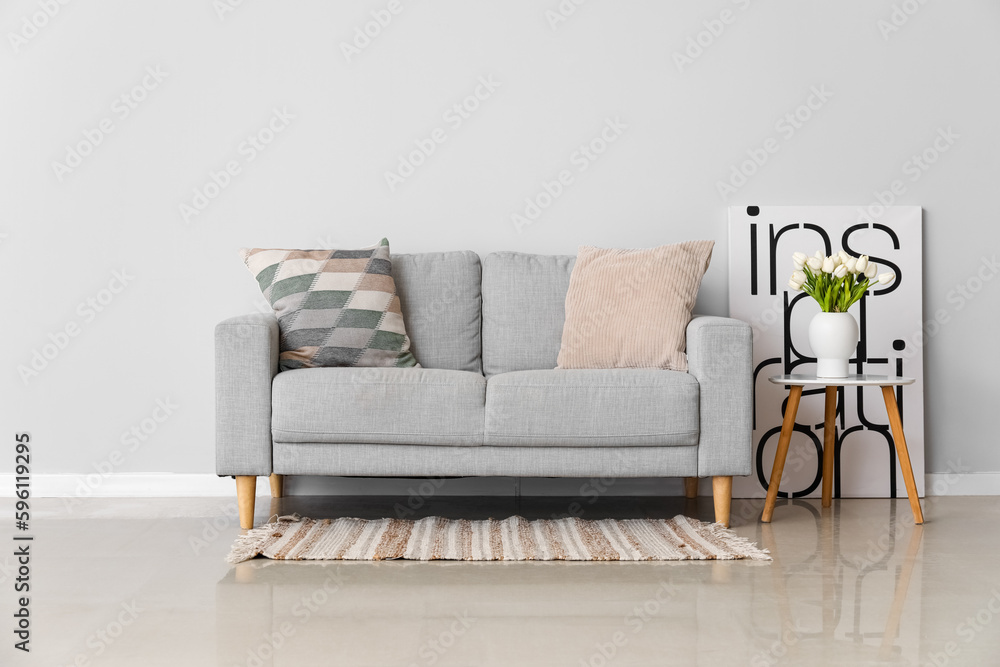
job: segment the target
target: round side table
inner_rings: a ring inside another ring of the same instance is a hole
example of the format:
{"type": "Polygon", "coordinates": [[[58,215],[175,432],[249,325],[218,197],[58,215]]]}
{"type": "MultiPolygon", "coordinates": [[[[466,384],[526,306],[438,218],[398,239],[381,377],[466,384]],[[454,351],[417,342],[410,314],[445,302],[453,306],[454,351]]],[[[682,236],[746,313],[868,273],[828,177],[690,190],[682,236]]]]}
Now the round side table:
{"type": "Polygon", "coordinates": [[[837,387],[856,386],[877,386],[881,388],[909,500],[916,524],[923,524],[923,518],[898,408],[893,387],[915,383],[915,378],[880,375],[850,375],[844,378],[828,378],[811,375],[790,374],[769,377],[771,383],[790,386],[790,390],[761,520],[766,523],[771,521],[802,391],[805,385],[825,385],[825,406],[822,484],[822,507],[830,507],[832,499],[832,486],[835,440],[835,421],[837,398],[837,387]]]}

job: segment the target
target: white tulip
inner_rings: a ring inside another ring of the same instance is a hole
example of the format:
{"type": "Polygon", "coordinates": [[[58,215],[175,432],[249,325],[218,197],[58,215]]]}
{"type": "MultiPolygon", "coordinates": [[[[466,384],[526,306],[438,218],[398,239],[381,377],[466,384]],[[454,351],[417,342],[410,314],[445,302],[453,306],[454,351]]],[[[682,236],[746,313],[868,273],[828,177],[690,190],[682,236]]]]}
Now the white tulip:
{"type": "Polygon", "coordinates": [[[835,266],[834,261],[832,257],[826,257],[823,261],[822,268],[823,273],[833,273],[835,266]]]}
{"type": "Polygon", "coordinates": [[[814,257],[822,261],[824,258],[822,251],[816,251],[814,257]]]}
{"type": "Polygon", "coordinates": [[[858,258],[855,268],[856,273],[864,273],[868,264],[868,259],[869,259],[867,255],[863,255],[858,258]]]}
{"type": "Polygon", "coordinates": [[[847,271],[851,273],[856,273],[856,266],[857,258],[850,257],[843,265],[847,267],[847,271]]]}
{"type": "Polygon", "coordinates": [[[864,272],[866,278],[870,280],[875,278],[877,274],[878,269],[877,264],[873,263],[869,263],[864,272]]]}
{"type": "Polygon", "coordinates": [[[839,254],[835,254],[831,256],[832,262],[833,260],[834,267],[840,266],[842,263],[839,254]]]}
{"type": "Polygon", "coordinates": [[[812,257],[807,260],[807,264],[812,271],[816,272],[821,270],[823,265],[823,260],[820,258],[812,257]]]}
{"type": "Polygon", "coordinates": [[[891,272],[887,272],[878,276],[878,282],[883,285],[887,285],[892,282],[895,278],[895,274],[891,272]]]}
{"type": "Polygon", "coordinates": [[[806,283],[807,278],[804,272],[800,271],[794,271],[791,277],[791,280],[800,284],[806,283]]]}
{"type": "Polygon", "coordinates": [[[792,257],[793,261],[793,264],[797,270],[801,270],[808,258],[804,253],[799,252],[795,252],[792,257]]]}
{"type": "Polygon", "coordinates": [[[842,278],[846,276],[848,272],[847,265],[842,264],[837,267],[833,273],[834,277],[838,278],[842,278]]]}
{"type": "Polygon", "coordinates": [[[850,259],[850,255],[843,250],[842,250],[837,254],[841,264],[846,264],[849,259],[850,259]]]}
{"type": "Polygon", "coordinates": [[[802,282],[797,282],[793,279],[789,279],[788,286],[794,291],[801,291],[802,287],[802,282]]]}

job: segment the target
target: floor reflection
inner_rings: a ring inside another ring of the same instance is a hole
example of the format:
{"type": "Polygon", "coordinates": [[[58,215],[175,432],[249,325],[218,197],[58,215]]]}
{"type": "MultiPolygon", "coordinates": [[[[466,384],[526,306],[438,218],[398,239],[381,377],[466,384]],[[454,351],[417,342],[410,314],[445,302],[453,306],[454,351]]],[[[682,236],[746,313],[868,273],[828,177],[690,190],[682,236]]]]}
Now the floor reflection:
{"type": "MultiPolygon", "coordinates": [[[[3,654],[2,665],[98,665],[102,667],[298,666],[599,666],[932,665],[991,667],[1000,663],[1000,569],[995,566],[1000,545],[1000,497],[927,498],[928,524],[915,528],[906,500],[841,499],[823,511],[818,500],[785,500],[769,526],[748,519],[761,508],[757,500],[735,501],[734,514],[749,517],[734,532],[772,550],[774,562],[613,563],[283,562],[255,560],[232,567],[223,561],[236,534],[233,499],[84,499],[69,512],[59,500],[36,500],[31,604],[34,632],[31,655],[3,654]],[[125,605],[139,610],[139,617],[123,629],[118,620],[125,605]],[[102,631],[115,641],[99,643],[102,631]]],[[[711,497],[688,504],[681,498],[608,498],[584,506],[586,516],[713,516],[711,497]]],[[[568,499],[480,499],[468,501],[449,499],[420,510],[442,514],[547,516],[566,511],[568,499]]],[[[317,516],[382,516],[402,499],[340,498],[292,500],[275,509],[317,516]]],[[[0,579],[9,585],[12,559],[0,557],[0,579]]],[[[261,501],[258,523],[267,520],[268,504],[261,501]]]]}
{"type": "Polygon", "coordinates": [[[784,658],[794,665],[811,643],[820,643],[839,658],[920,665],[921,577],[920,555],[924,526],[898,521],[899,503],[886,503],[882,521],[870,515],[863,524],[841,514],[846,511],[840,502],[822,510],[816,500],[779,500],[785,507],[783,518],[787,522],[792,512],[800,515],[795,523],[796,539],[784,539],[782,522],[759,524],[758,532],[761,545],[770,551],[774,559],[770,582],[774,592],[777,625],[759,629],[774,641],[765,657],[784,658]],[[812,523],[812,535],[806,537],[801,532],[812,523]]]}
{"type": "MultiPolygon", "coordinates": [[[[897,503],[859,506],[840,502],[823,511],[814,500],[785,500],[774,524],[749,524],[736,530],[770,550],[774,562],[631,563],[277,562],[257,559],[234,566],[217,584],[218,663],[266,666],[299,664],[317,659],[321,651],[335,650],[345,664],[452,665],[492,664],[585,665],[626,664],[729,665],[811,664],[834,653],[838,664],[919,664],[922,527],[898,523],[897,503]]],[[[272,502],[272,516],[298,511],[313,516],[384,515],[385,508],[337,508],[308,500],[272,502]]],[[[552,507],[531,504],[525,514],[548,516],[552,507]]],[[[465,514],[499,515],[485,506],[465,509],[465,514]]],[[[702,498],[689,514],[701,514],[712,501],[702,498]]]]}

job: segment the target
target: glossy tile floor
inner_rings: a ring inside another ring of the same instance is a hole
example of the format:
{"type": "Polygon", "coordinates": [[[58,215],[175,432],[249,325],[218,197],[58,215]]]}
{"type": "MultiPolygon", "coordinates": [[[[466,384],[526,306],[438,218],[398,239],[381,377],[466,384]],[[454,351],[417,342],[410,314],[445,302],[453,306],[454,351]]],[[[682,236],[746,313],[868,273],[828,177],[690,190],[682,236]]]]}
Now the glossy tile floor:
{"type": "MultiPolygon", "coordinates": [[[[32,542],[31,655],[12,650],[13,568],[10,530],[5,526],[0,561],[1,665],[69,665],[296,666],[323,665],[368,666],[475,665],[600,667],[606,665],[1000,665],[1000,498],[944,498],[925,500],[926,525],[914,528],[906,500],[841,500],[822,512],[818,500],[780,501],[771,526],[759,524],[760,500],[734,501],[734,530],[772,550],[773,562],[606,563],[278,562],[256,560],[232,567],[223,560],[236,533],[235,503],[221,499],[87,499],[67,508],[61,500],[36,500],[32,542]]],[[[533,518],[564,514],[572,499],[432,498],[418,513],[476,518],[519,514],[533,518]]],[[[275,512],[316,516],[393,516],[398,498],[306,498],[258,499],[258,524],[275,512]]],[[[585,518],[688,515],[711,520],[712,500],[605,498],[585,507],[585,518]]],[[[12,517],[13,501],[3,500],[0,513],[12,517]]]]}

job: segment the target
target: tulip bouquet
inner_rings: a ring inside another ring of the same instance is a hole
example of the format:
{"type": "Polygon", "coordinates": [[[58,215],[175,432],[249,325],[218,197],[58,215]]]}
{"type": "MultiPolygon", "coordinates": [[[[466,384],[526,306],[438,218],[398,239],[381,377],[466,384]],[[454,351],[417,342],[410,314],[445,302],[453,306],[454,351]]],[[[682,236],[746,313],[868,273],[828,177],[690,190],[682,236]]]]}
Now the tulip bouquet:
{"type": "Polygon", "coordinates": [[[825,257],[819,250],[812,258],[800,252],[793,253],[793,262],[795,269],[787,285],[794,291],[803,291],[818,302],[823,312],[847,312],[850,306],[859,301],[871,285],[878,284],[887,285],[895,279],[895,275],[890,272],[879,275],[877,265],[869,260],[868,256],[852,257],[842,250],[837,254],[825,257]]]}

